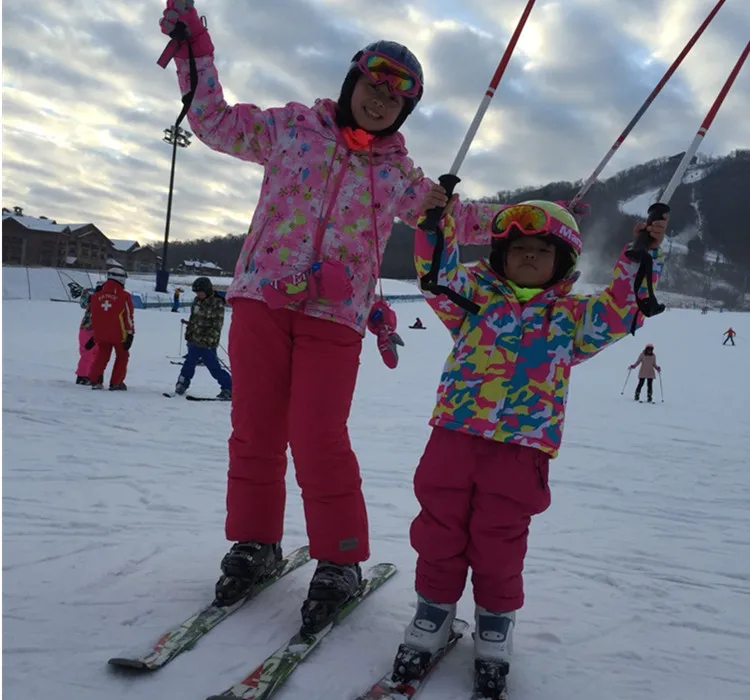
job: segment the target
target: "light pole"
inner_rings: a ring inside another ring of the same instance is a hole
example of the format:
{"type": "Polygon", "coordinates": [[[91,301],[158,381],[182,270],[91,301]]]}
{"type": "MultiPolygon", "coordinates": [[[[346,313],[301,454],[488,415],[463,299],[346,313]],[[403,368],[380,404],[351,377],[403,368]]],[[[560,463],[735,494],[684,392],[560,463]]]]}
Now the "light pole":
{"type": "Polygon", "coordinates": [[[155,291],[160,292],[167,292],[167,287],[169,276],[167,265],[168,244],[170,225],[175,171],[177,148],[180,147],[185,148],[189,146],[192,135],[190,132],[178,126],[174,125],[164,130],[164,134],[163,141],[173,146],[166,217],[163,250],[161,269],[157,270],[155,291]]]}

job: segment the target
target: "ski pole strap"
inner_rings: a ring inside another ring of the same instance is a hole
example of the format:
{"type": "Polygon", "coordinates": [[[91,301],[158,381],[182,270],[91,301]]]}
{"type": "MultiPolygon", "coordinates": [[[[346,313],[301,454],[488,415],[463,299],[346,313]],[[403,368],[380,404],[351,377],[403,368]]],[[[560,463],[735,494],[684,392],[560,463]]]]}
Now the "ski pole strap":
{"type": "Polygon", "coordinates": [[[433,256],[430,271],[420,278],[420,286],[422,290],[427,291],[435,295],[444,295],[451,301],[461,308],[470,313],[475,315],[479,313],[480,309],[479,305],[467,298],[462,296],[447,286],[438,284],[438,274],[444,249],[444,235],[441,228],[437,227],[432,233],[437,238],[433,251],[433,256]]]}
{"type": "Polygon", "coordinates": [[[197,89],[198,81],[198,77],[197,66],[191,43],[188,39],[187,26],[182,22],[177,22],[175,28],[170,34],[170,41],[156,63],[165,69],[183,42],[187,43],[189,63],[190,90],[182,96],[183,107],[174,125],[176,128],[180,124],[187,114],[194,98],[197,89]]]}
{"type": "MultiPolygon", "coordinates": [[[[444,207],[435,207],[428,211],[426,216],[419,226],[420,229],[435,236],[436,242],[433,251],[431,266],[427,273],[420,278],[420,285],[422,290],[427,291],[435,295],[444,295],[451,301],[466,311],[475,315],[479,313],[480,307],[472,301],[462,296],[447,286],[438,284],[438,276],[445,243],[443,233],[439,223],[444,211],[444,207]]],[[[439,176],[439,182],[450,199],[456,186],[460,181],[459,177],[450,173],[439,176]]]]}
{"type": "Polygon", "coordinates": [[[638,319],[638,312],[642,313],[645,317],[652,317],[661,313],[666,309],[665,305],[657,301],[653,287],[653,260],[649,252],[640,250],[636,251],[632,249],[626,253],[630,259],[639,261],[639,267],[634,280],[634,292],[638,309],[631,325],[630,334],[635,335],[637,321],[638,319]],[[647,287],[647,297],[638,297],[639,291],[644,280],[646,281],[647,287]]]}

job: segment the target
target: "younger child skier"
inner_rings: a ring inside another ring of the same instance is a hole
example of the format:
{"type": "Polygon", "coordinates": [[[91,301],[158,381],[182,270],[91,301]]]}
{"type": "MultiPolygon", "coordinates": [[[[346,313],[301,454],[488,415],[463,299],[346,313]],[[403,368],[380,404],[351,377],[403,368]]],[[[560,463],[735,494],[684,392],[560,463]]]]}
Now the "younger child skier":
{"type": "Polygon", "coordinates": [[[130,349],[134,335],[134,313],[131,295],[124,289],[127,273],[122,268],[114,267],[107,271],[107,280],[98,291],[93,294],[90,302],[93,337],[86,344],[87,350],[97,346],[97,353],[90,370],[89,379],[93,389],[103,389],[104,373],[114,349],[115,360],[110,381],[109,390],[127,390],[125,382],[130,349]]]}
{"type": "Polygon", "coordinates": [[[89,347],[89,342],[93,337],[93,332],[91,328],[91,318],[90,301],[93,293],[100,290],[103,283],[99,282],[94,289],[86,288],[75,282],[68,283],[73,300],[78,298],[80,307],[85,310],[79,328],[79,360],[76,371],[76,385],[90,385],[89,374],[96,355],[97,350],[95,346],[89,347]]]}
{"type": "MultiPolygon", "coordinates": [[[[187,117],[195,135],[210,148],[266,169],[259,199],[227,296],[232,309],[229,350],[233,382],[227,502],[226,538],[235,544],[223,559],[215,596],[218,604],[231,605],[276,567],[280,559],[286,497],[285,478],[289,445],[302,494],[311,556],[318,561],[301,613],[304,632],[319,631],[361,587],[360,563],[369,558],[368,522],[357,459],[351,447],[347,427],[358,371],[363,335],[368,325],[378,337],[378,347],[389,368],[398,362],[395,314],[376,294],[383,254],[396,216],[411,225],[445,192],[413,165],[399,130],[423,96],[423,71],[418,59],[404,46],[391,41],[376,41],[356,53],[348,65],[338,100],[318,99],[312,107],[295,102],[265,110],[251,103],[227,104],[217,71],[213,43],[191,0],[169,0],[160,27],[168,36],[182,23],[189,32],[187,41],[174,48],[180,88],[194,96],[187,117]],[[194,57],[193,81],[190,56],[194,57]]],[[[453,215],[461,224],[461,243],[489,243],[489,222],[495,210],[489,205],[458,203],[453,215]]]]}
{"type": "MultiPolygon", "coordinates": [[[[475,691],[484,698],[502,698],[511,657],[513,626],[524,601],[522,575],[530,518],[549,507],[548,464],[560,448],[570,369],[627,335],[638,312],[633,284],[639,264],[622,255],[617,261],[612,282],[602,293],[590,296],[570,294],[579,273],[574,271],[582,246],[577,222],[565,207],[546,201],[530,201],[501,208],[492,222],[491,256],[470,268],[460,264],[456,237],[461,225],[447,213],[443,218],[444,245],[437,282],[476,307],[469,312],[455,299],[425,293],[427,301],[450,332],[455,344],[443,370],[431,423],[433,430],[415,474],[415,492],[422,510],[411,525],[411,542],[418,555],[416,574],[417,609],[394,662],[394,679],[398,681],[419,677],[432,655],[446,644],[470,567],[475,601],[475,691]]],[[[431,268],[437,235],[416,231],[415,260],[419,277],[431,268]]],[[[650,225],[655,283],[662,266],[658,249],[666,228],[665,220],[650,225]]]]}
{"type": "Polygon", "coordinates": [[[736,332],[731,327],[722,335],[727,336],[722,344],[722,345],[726,345],[729,341],[733,347],[735,345],[734,338],[736,336],[736,332]]]}
{"type": "Polygon", "coordinates": [[[653,383],[657,372],[661,372],[661,368],[657,363],[653,344],[648,343],[638,357],[635,363],[628,367],[632,370],[640,365],[639,376],[639,380],[635,390],[634,399],[640,401],[640,396],[644,383],[647,383],[647,402],[653,403],[653,383]]]}
{"type": "Polygon", "coordinates": [[[185,336],[187,351],[180,375],[176,384],[175,393],[183,395],[189,387],[199,360],[203,362],[213,378],[217,380],[221,389],[217,398],[223,400],[232,400],[232,384],[230,374],[221,366],[217,353],[225,317],[225,301],[214,292],[211,280],[206,277],[199,277],[193,281],[192,289],[195,294],[189,321],[181,321],[187,325],[185,336]]]}

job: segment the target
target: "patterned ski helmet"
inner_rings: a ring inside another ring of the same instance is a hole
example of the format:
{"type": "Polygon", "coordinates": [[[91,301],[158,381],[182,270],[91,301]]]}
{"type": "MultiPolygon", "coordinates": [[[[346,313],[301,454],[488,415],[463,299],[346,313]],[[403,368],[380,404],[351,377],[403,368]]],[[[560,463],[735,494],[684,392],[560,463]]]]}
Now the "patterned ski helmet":
{"type": "Polygon", "coordinates": [[[422,98],[424,90],[424,74],[421,64],[414,54],[405,46],[397,42],[385,40],[380,40],[367,45],[356,53],[353,57],[342,87],[338,102],[340,126],[356,126],[351,110],[351,99],[355,85],[361,74],[358,63],[364,52],[374,52],[384,54],[414,73],[419,79],[421,86],[419,93],[415,98],[404,98],[404,107],[395,122],[388,128],[378,132],[379,137],[397,132],[422,98]]]}
{"type": "MultiPolygon", "coordinates": [[[[541,209],[548,214],[553,223],[548,234],[557,251],[557,259],[554,273],[552,279],[545,286],[549,287],[571,274],[582,251],[582,240],[577,221],[570,211],[561,205],[551,201],[543,200],[528,200],[515,205],[520,206],[527,205],[541,209]]],[[[490,264],[495,271],[504,276],[505,255],[509,241],[524,235],[521,231],[515,230],[511,227],[507,237],[494,237],[492,241],[492,252],[490,256],[490,264]]]]}

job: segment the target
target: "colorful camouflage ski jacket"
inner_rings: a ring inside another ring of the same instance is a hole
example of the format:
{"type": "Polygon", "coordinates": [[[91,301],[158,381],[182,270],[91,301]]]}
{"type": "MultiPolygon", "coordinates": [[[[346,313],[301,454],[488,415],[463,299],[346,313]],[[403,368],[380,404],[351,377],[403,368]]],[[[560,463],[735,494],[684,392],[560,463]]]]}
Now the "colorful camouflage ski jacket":
{"type": "MultiPolygon", "coordinates": [[[[481,436],[488,439],[533,447],[555,457],[561,444],[570,370],[628,334],[637,311],[633,287],[638,264],[621,255],[615,266],[613,280],[602,293],[589,296],[570,294],[577,272],[521,305],[508,284],[493,272],[487,260],[467,268],[459,262],[452,217],[444,217],[445,246],[440,263],[439,282],[481,306],[478,315],[468,313],[445,297],[425,293],[426,300],[453,336],[454,347],[446,362],[438,388],[437,401],[430,424],[481,436]]],[[[415,262],[418,275],[422,276],[430,269],[436,236],[417,230],[415,245],[415,262]]],[[[654,285],[658,280],[661,270],[661,254],[654,251],[654,285]]]]}
{"type": "MultiPolygon", "coordinates": [[[[304,274],[314,262],[329,260],[342,263],[353,286],[352,297],[339,303],[320,301],[297,302],[290,306],[309,315],[338,322],[364,333],[379,276],[379,268],[395,217],[415,227],[425,193],[433,184],[410,159],[401,133],[375,139],[368,150],[350,150],[336,122],[336,103],[328,99],[318,99],[312,107],[293,102],[278,108],[262,109],[252,104],[227,105],[212,56],[197,58],[198,85],[187,119],[199,140],[214,150],[264,166],[261,191],[227,296],[230,305],[235,298],[263,299],[261,288],[270,282],[294,274],[304,274]],[[314,252],[319,238],[321,243],[319,256],[314,252]]],[[[453,213],[462,224],[461,244],[488,244],[492,207],[483,204],[459,203],[453,213]]],[[[186,59],[175,60],[182,92],[189,90],[189,64],[186,59]]]]}
{"type": "Polygon", "coordinates": [[[225,313],[225,301],[215,293],[212,293],[202,300],[196,296],[192,304],[189,322],[185,334],[186,342],[199,347],[210,348],[217,348],[220,342],[225,313]]]}

